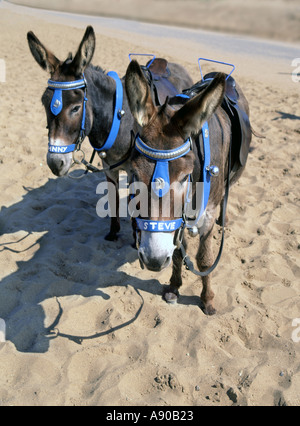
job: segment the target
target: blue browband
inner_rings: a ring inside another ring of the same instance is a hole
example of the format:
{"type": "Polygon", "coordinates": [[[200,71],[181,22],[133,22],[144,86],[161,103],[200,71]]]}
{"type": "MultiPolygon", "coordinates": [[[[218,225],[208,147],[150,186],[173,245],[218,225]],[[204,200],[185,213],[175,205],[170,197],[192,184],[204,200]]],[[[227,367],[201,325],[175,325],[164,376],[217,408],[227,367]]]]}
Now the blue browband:
{"type": "Polygon", "coordinates": [[[148,158],[154,160],[156,164],[154,172],[152,179],[152,188],[155,194],[159,197],[163,197],[168,192],[170,187],[169,168],[169,161],[177,159],[186,155],[191,149],[191,145],[192,143],[190,138],[181,146],[172,150],[157,150],[146,145],[137,134],[135,142],[135,148],[142,154],[148,158]]]}
{"type": "MultiPolygon", "coordinates": [[[[172,150],[157,150],[146,145],[137,134],[135,142],[135,147],[138,152],[150,159],[156,162],[154,173],[152,179],[152,189],[158,197],[162,197],[167,194],[170,188],[169,166],[169,162],[184,156],[192,149],[192,142],[190,138],[181,146],[172,150]]],[[[201,207],[199,211],[198,216],[194,222],[196,225],[205,211],[208,202],[210,191],[210,179],[211,175],[210,158],[210,145],[209,130],[207,122],[205,122],[202,129],[204,152],[203,179],[203,185],[204,189],[202,194],[201,207]]],[[[156,221],[149,219],[148,220],[137,218],[136,220],[138,228],[143,231],[152,232],[172,232],[178,230],[182,225],[190,227],[182,218],[166,221],[156,221]]],[[[192,201],[188,199],[189,188],[187,189],[186,204],[192,201]]],[[[191,176],[189,176],[189,185],[191,180],[191,176]]]]}
{"type": "MultiPolygon", "coordinates": [[[[79,138],[75,144],[65,145],[67,146],[51,145],[49,142],[48,149],[50,153],[59,153],[63,154],[75,151],[84,139],[85,132],[86,110],[86,103],[88,100],[86,96],[87,88],[87,83],[83,73],[83,78],[79,80],[67,82],[63,82],[48,80],[48,88],[54,91],[50,107],[52,113],[56,116],[61,112],[63,107],[62,92],[64,90],[73,90],[83,88],[85,89],[84,94],[82,119],[79,138]]],[[[115,80],[116,84],[115,107],[112,126],[110,132],[106,141],[101,148],[92,147],[97,151],[102,151],[110,149],[113,145],[117,137],[119,131],[122,114],[121,115],[123,100],[123,88],[122,83],[116,72],[113,71],[106,74],[115,80]]]]}

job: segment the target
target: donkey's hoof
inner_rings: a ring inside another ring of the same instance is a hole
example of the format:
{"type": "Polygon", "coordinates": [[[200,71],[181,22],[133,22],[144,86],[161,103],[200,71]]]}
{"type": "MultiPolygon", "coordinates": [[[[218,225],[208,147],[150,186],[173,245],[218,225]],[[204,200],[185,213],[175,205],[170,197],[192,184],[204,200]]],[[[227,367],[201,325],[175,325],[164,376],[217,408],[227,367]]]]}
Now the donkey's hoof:
{"type": "Polygon", "coordinates": [[[210,316],[211,316],[216,314],[216,309],[211,305],[206,306],[202,307],[203,312],[207,315],[210,316]]]}
{"type": "Polygon", "coordinates": [[[105,237],[104,239],[107,241],[117,241],[118,239],[118,235],[115,233],[109,232],[105,237]]]}
{"type": "Polygon", "coordinates": [[[164,297],[165,301],[170,304],[176,304],[178,299],[178,295],[174,293],[170,292],[166,292],[163,297],[164,297]]]}
{"type": "MultiPolygon", "coordinates": [[[[220,217],[216,220],[216,224],[220,226],[222,226],[223,224],[221,214],[220,217]]],[[[228,226],[229,220],[227,213],[226,215],[224,224],[224,226],[228,226]]]]}

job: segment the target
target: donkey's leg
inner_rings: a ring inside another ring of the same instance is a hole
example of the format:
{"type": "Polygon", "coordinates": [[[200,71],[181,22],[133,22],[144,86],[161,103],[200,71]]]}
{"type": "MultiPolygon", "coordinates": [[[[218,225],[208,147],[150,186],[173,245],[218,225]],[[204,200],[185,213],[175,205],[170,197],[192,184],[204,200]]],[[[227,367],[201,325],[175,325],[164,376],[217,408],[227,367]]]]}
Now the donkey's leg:
{"type": "MultiPolygon", "coordinates": [[[[219,217],[216,222],[219,226],[222,226],[223,224],[224,205],[224,196],[220,204],[220,210],[219,217]]],[[[227,225],[229,220],[228,217],[226,210],[225,212],[225,221],[224,223],[225,227],[227,225]]]]}
{"type": "Polygon", "coordinates": [[[112,183],[115,185],[116,189],[115,193],[116,195],[116,200],[109,200],[109,203],[116,203],[116,216],[111,218],[110,232],[105,236],[105,240],[110,241],[116,241],[118,238],[117,234],[120,230],[119,206],[119,196],[118,183],[118,179],[116,182],[107,176],[106,177],[107,181],[112,183]]]}
{"type": "MultiPolygon", "coordinates": [[[[200,243],[198,252],[196,256],[197,264],[200,271],[204,271],[208,269],[212,265],[214,260],[211,246],[212,236],[212,228],[209,233],[200,239],[200,243]]],[[[203,305],[203,312],[208,315],[212,315],[216,313],[213,302],[214,294],[211,288],[211,276],[202,277],[203,288],[201,295],[201,301],[203,305]]]]}
{"type": "Polygon", "coordinates": [[[131,220],[131,224],[132,228],[133,238],[134,242],[132,243],[132,247],[135,249],[137,249],[137,223],[135,218],[132,218],[131,220]]]}
{"type": "MultiPolygon", "coordinates": [[[[181,252],[179,249],[175,249],[172,260],[173,260],[173,264],[172,275],[170,281],[170,286],[166,287],[163,293],[163,298],[169,303],[176,303],[179,296],[179,289],[182,284],[182,263],[183,265],[181,252]]],[[[186,250],[187,245],[184,236],[182,243],[186,250]]]]}

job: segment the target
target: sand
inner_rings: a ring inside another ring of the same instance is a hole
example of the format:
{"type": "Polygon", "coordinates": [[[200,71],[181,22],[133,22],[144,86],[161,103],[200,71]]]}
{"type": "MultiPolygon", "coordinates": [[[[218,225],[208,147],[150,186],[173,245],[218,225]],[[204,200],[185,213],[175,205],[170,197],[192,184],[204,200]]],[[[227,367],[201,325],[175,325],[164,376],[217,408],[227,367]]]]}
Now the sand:
{"type": "MultiPolygon", "coordinates": [[[[47,136],[45,115],[40,99],[48,77],[35,63],[27,47],[26,34],[30,29],[61,58],[77,48],[84,30],[60,18],[58,23],[14,9],[1,8],[0,17],[1,34],[0,57],[6,63],[6,83],[0,83],[0,165],[1,169],[0,260],[0,317],[6,324],[6,342],[0,342],[0,405],[60,405],[139,406],[300,405],[300,332],[295,325],[300,315],[299,254],[299,142],[300,126],[299,83],[292,83],[290,62],[278,71],[285,84],[279,85],[277,73],[260,72],[260,63],[244,63],[242,55],[236,54],[237,66],[236,77],[250,102],[252,126],[266,139],[254,138],[245,173],[230,194],[224,254],[213,276],[217,313],[214,317],[206,317],[199,307],[200,283],[190,271],[183,271],[184,283],[177,306],[169,306],[161,299],[162,286],[168,283],[172,269],[156,273],[140,269],[136,251],[131,247],[132,237],[129,219],[124,218],[119,240],[114,243],[103,240],[109,228],[109,219],[100,219],[96,213],[98,176],[90,174],[80,181],[54,177],[46,164],[47,136]]],[[[145,35],[130,41],[121,32],[103,34],[106,30],[96,29],[97,46],[93,63],[124,74],[128,62],[127,52],[143,50],[154,41],[145,35]]],[[[199,78],[193,47],[163,39],[154,49],[156,53],[186,65],[196,82],[199,78]]],[[[196,239],[189,238],[189,253],[194,255],[198,246],[196,239]]],[[[215,227],[215,253],[221,235],[215,227]]],[[[88,140],[83,147],[89,153],[88,140]]]]}
{"type": "MultiPolygon", "coordinates": [[[[243,34],[283,41],[300,42],[300,6],[298,0],[252,0],[247,2],[239,0],[154,0],[147,1],[142,0],[89,0],[84,3],[80,0],[62,0],[55,2],[55,9],[62,11],[72,11],[76,13],[83,13],[93,15],[109,16],[140,20],[144,22],[152,22],[173,25],[180,25],[185,27],[227,32],[235,34],[243,34]]],[[[13,0],[12,3],[48,9],[54,7],[49,5],[49,0],[13,0]]]]}

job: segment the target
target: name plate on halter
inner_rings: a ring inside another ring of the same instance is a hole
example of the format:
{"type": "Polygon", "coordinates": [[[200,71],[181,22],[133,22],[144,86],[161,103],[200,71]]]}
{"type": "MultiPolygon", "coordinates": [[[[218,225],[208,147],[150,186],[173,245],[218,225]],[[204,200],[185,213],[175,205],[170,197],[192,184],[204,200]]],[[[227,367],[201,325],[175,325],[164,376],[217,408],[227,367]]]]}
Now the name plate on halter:
{"type": "Polygon", "coordinates": [[[166,221],[162,221],[146,220],[137,218],[136,220],[138,228],[142,231],[157,232],[172,232],[178,229],[181,225],[183,221],[182,218],[173,220],[166,221]]]}
{"type": "Polygon", "coordinates": [[[48,147],[48,151],[52,153],[63,153],[61,154],[72,152],[75,150],[76,146],[77,145],[73,144],[65,146],[53,145],[49,144],[48,147]]]}

